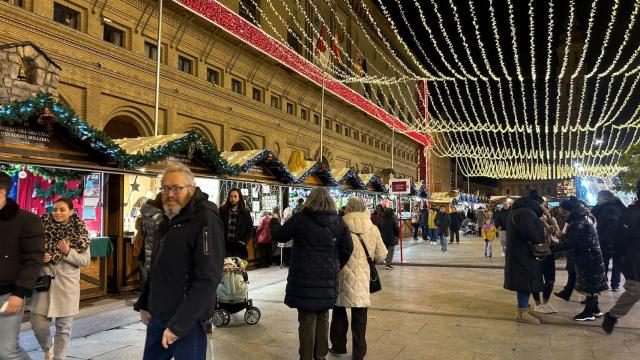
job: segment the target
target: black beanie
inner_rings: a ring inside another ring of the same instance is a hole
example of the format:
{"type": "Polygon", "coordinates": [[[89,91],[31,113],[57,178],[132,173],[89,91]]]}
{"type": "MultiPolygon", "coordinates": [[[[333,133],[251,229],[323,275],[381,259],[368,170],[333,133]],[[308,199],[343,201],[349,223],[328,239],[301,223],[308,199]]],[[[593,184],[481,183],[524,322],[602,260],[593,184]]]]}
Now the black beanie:
{"type": "Polygon", "coordinates": [[[571,212],[573,212],[578,206],[580,204],[573,199],[566,199],[560,203],[560,207],[565,210],[571,212]]]}
{"type": "Polygon", "coordinates": [[[544,199],[540,196],[538,191],[534,189],[535,190],[531,190],[528,194],[528,197],[534,200],[539,203],[543,203],[544,201],[544,199]]]}

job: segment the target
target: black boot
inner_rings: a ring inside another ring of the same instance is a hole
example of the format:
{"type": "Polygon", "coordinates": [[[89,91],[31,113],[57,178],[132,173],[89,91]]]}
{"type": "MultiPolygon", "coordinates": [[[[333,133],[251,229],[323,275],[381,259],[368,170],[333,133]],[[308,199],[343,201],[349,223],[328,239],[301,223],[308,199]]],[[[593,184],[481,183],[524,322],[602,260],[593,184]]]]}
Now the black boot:
{"type": "Polygon", "coordinates": [[[618,320],[618,319],[612,316],[608,313],[607,313],[605,314],[604,315],[604,319],[602,325],[603,330],[608,334],[611,334],[618,320]]]}
{"type": "Polygon", "coordinates": [[[593,295],[594,299],[593,310],[592,308],[593,313],[596,318],[602,317],[604,315],[599,308],[599,304],[598,297],[597,295],[593,295]]]}
{"type": "Polygon", "coordinates": [[[596,318],[594,314],[594,310],[597,306],[597,301],[594,296],[590,295],[592,296],[587,296],[586,303],[584,310],[573,318],[576,321],[595,321],[596,318]]]}

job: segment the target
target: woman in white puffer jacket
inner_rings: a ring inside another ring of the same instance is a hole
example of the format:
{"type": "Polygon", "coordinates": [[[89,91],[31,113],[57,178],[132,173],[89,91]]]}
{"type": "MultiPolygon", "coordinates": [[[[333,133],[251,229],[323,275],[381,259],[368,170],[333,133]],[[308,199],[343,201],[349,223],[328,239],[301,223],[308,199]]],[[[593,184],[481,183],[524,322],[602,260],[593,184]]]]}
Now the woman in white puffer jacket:
{"type": "Polygon", "coordinates": [[[377,226],[372,223],[364,199],[356,197],[350,197],[347,203],[343,219],[350,230],[354,246],[352,254],[348,262],[340,272],[339,294],[336,304],[333,309],[330,330],[330,338],[332,345],[330,352],[337,354],[346,354],[347,332],[349,326],[346,308],[351,308],[352,321],[351,327],[353,342],[353,359],[364,359],[367,350],[366,339],[367,309],[371,305],[369,288],[370,276],[369,264],[360,240],[360,236],[370,256],[378,263],[383,261],[388,253],[377,226]]]}

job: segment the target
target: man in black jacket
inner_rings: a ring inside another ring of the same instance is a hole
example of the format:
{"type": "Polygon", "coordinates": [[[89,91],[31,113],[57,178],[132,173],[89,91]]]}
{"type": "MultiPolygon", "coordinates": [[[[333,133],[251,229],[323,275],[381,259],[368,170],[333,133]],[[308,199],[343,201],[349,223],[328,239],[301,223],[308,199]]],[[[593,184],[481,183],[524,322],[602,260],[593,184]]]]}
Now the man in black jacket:
{"type": "Polygon", "coordinates": [[[249,211],[246,207],[245,201],[239,188],[232,188],[228,193],[226,201],[220,208],[220,217],[223,222],[227,256],[236,256],[246,259],[248,256],[246,246],[249,242],[254,232],[253,220],[249,211]]]}
{"type": "Polygon", "coordinates": [[[0,260],[0,321],[0,359],[29,359],[27,353],[19,345],[18,338],[23,317],[24,307],[24,298],[30,296],[35,281],[42,266],[42,261],[44,250],[43,226],[38,217],[19,208],[18,204],[7,196],[13,184],[11,177],[0,171],[0,231],[1,236],[0,260]]]}
{"type": "Polygon", "coordinates": [[[455,237],[456,243],[460,242],[459,232],[461,228],[463,218],[461,214],[457,210],[454,206],[452,208],[450,215],[450,224],[449,228],[451,233],[450,236],[450,244],[454,244],[454,239],[455,237]]]}
{"type": "Polygon", "coordinates": [[[213,314],[217,287],[222,277],[224,254],[223,226],[218,214],[217,208],[200,189],[195,186],[194,177],[190,170],[184,165],[174,165],[167,168],[163,174],[161,190],[162,196],[163,220],[160,224],[156,234],[152,255],[149,277],[144,290],[134,308],[140,312],[142,322],[147,325],[147,335],[144,354],[144,359],[168,359],[174,357],[178,359],[205,359],[207,345],[205,323],[213,314]]]}
{"type": "Polygon", "coordinates": [[[447,213],[444,206],[441,206],[435,218],[435,222],[437,226],[438,236],[440,243],[442,252],[447,252],[447,245],[446,238],[449,227],[451,222],[449,214],[447,213]]]}
{"type": "MultiPolygon", "coordinates": [[[[624,284],[625,292],[621,294],[613,308],[605,314],[604,320],[602,326],[605,332],[609,334],[611,333],[618,319],[626,315],[637,302],[640,301],[640,203],[639,202],[628,207],[621,215],[616,231],[616,240],[614,244],[614,259],[618,262],[625,277],[625,282],[624,284]]],[[[640,199],[640,181],[637,186],[637,195],[640,199]]]]}
{"type": "Polygon", "coordinates": [[[593,208],[592,213],[596,218],[597,222],[597,227],[596,227],[604,261],[606,274],[608,274],[610,261],[612,264],[611,276],[609,279],[611,283],[611,289],[614,293],[619,291],[620,277],[621,273],[617,262],[613,258],[613,244],[616,236],[615,229],[619,218],[625,210],[624,204],[614,194],[607,190],[603,190],[598,193],[597,198],[598,204],[593,208]]]}
{"type": "Polygon", "coordinates": [[[494,224],[498,231],[498,236],[502,247],[502,251],[501,256],[505,255],[507,236],[506,231],[509,217],[511,213],[511,202],[507,199],[503,202],[503,206],[501,210],[497,211],[494,220],[494,224]]]}

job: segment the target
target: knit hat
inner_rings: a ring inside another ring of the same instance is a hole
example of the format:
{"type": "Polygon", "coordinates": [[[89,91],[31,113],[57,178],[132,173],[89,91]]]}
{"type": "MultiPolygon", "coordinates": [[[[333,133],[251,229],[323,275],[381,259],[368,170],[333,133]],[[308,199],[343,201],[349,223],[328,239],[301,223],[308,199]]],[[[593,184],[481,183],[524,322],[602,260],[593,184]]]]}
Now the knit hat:
{"type": "Polygon", "coordinates": [[[528,198],[530,198],[534,200],[539,203],[543,203],[544,201],[544,200],[537,190],[533,189],[535,190],[531,190],[528,194],[528,198]]]}
{"type": "Polygon", "coordinates": [[[566,199],[560,203],[560,207],[565,210],[571,212],[575,211],[579,205],[580,204],[573,199],[566,199]]]}

